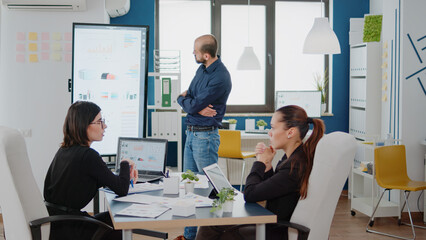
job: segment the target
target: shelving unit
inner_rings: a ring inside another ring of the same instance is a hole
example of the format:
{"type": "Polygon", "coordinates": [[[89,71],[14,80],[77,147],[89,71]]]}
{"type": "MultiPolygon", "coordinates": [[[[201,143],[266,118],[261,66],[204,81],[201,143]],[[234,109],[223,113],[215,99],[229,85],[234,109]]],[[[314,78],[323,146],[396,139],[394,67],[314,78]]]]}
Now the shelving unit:
{"type": "Polygon", "coordinates": [[[381,70],[380,66],[381,62],[381,44],[376,42],[353,45],[350,49],[350,106],[349,133],[364,141],[366,136],[380,136],[381,112],[381,70]]]}
{"type": "MultiPolygon", "coordinates": [[[[350,46],[350,95],[349,118],[349,133],[353,135],[359,140],[357,150],[350,177],[349,184],[351,203],[351,214],[355,215],[355,210],[367,215],[371,216],[378,201],[380,194],[383,190],[377,184],[374,175],[374,141],[380,138],[381,124],[381,42],[362,43],[350,46]],[[368,163],[372,163],[372,174],[362,172],[359,168],[361,162],[368,163]],[[365,140],[373,140],[373,144],[366,144],[365,140]]],[[[399,204],[383,199],[379,207],[375,216],[379,217],[400,216],[400,208],[399,204]]]]}
{"type": "Polygon", "coordinates": [[[153,111],[151,114],[151,137],[166,139],[172,142],[177,142],[177,165],[178,171],[182,171],[182,123],[181,108],[177,101],[177,96],[181,93],[180,51],[164,51],[154,50],[154,68],[155,72],[148,73],[149,76],[154,77],[155,100],[155,104],[147,107],[153,111]]]}

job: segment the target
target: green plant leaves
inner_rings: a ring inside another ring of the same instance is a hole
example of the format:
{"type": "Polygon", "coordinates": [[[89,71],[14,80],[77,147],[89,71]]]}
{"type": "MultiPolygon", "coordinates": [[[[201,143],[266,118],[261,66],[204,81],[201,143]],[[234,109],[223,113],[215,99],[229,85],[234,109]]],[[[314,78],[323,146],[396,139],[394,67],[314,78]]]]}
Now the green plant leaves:
{"type": "Polygon", "coordinates": [[[381,31],[382,25],[382,15],[369,15],[364,17],[365,21],[364,23],[363,42],[380,42],[381,31]]]}

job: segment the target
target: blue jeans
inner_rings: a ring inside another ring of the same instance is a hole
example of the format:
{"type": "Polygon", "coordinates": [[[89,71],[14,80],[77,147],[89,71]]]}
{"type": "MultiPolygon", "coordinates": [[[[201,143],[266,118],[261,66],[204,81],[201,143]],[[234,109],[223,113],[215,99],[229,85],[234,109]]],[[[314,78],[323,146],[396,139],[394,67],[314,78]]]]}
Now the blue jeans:
{"type": "Polygon", "coordinates": [[[204,174],[202,170],[205,167],[218,162],[218,152],[220,141],[220,137],[218,133],[218,129],[210,131],[205,131],[201,132],[197,131],[195,132],[186,130],[186,135],[187,135],[184,152],[184,170],[191,170],[196,173],[204,174]]]}
{"type": "MultiPolygon", "coordinates": [[[[184,152],[184,167],[185,171],[189,169],[196,173],[204,174],[202,170],[205,167],[218,162],[218,152],[220,141],[220,137],[218,133],[218,129],[210,131],[202,131],[204,132],[197,131],[195,132],[186,130],[186,135],[187,135],[184,152]]],[[[197,232],[197,227],[185,227],[184,232],[184,237],[189,240],[195,239],[197,232]]]]}

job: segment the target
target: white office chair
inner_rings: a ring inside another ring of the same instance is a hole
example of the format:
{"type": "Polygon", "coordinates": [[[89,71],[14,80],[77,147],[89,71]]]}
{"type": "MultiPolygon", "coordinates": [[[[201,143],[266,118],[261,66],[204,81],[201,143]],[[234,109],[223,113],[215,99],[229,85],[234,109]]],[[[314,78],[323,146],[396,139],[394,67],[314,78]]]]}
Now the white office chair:
{"type": "Polygon", "coordinates": [[[98,231],[92,239],[100,239],[104,234],[113,229],[105,223],[89,217],[71,215],[49,216],[42,197],[33,175],[27,153],[26,145],[24,139],[20,133],[16,130],[0,126],[0,205],[2,210],[5,232],[5,236],[7,240],[20,240],[35,239],[33,240],[49,239],[50,229],[50,222],[71,220],[91,222],[99,226],[98,231]]]}
{"type": "MultiPolygon", "coordinates": [[[[316,148],[313,167],[309,180],[307,199],[299,200],[290,220],[290,222],[280,221],[277,224],[283,227],[288,227],[288,239],[291,240],[324,240],[328,239],[331,224],[335,211],[337,203],[346,180],[349,174],[350,169],[355,156],[356,148],[356,142],[353,136],[342,132],[334,132],[324,136],[319,142],[316,148]]],[[[246,232],[254,231],[254,227],[241,227],[240,232],[246,232]]]]}
{"type": "Polygon", "coordinates": [[[353,136],[342,132],[334,132],[324,136],[319,142],[316,148],[313,167],[309,180],[307,198],[299,201],[292,215],[290,222],[286,224],[290,227],[288,231],[290,240],[297,239],[324,240],[328,239],[332,220],[334,215],[337,203],[344,185],[348,177],[352,163],[354,159],[356,150],[356,142],[353,136]],[[304,226],[297,231],[292,227],[301,225],[304,226]]]}

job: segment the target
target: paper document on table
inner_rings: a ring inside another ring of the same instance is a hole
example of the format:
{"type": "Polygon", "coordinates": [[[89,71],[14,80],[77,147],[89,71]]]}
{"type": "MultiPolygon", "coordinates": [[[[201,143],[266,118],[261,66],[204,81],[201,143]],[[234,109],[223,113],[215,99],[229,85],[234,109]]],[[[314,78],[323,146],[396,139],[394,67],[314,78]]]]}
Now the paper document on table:
{"type": "Polygon", "coordinates": [[[159,216],[171,208],[158,204],[145,205],[139,204],[132,204],[132,205],[116,213],[116,215],[121,215],[139,217],[151,218],[155,218],[159,216]]]}
{"type": "Polygon", "coordinates": [[[158,184],[146,182],[144,183],[135,184],[134,187],[129,186],[129,189],[128,194],[137,193],[147,192],[149,191],[162,190],[163,188],[163,183],[161,182],[158,184]]]}
{"type": "Polygon", "coordinates": [[[192,193],[188,193],[182,198],[185,199],[193,199],[196,207],[211,207],[213,202],[213,200],[207,197],[205,197],[192,193]]]}
{"type": "Polygon", "coordinates": [[[212,200],[206,197],[203,197],[199,195],[193,194],[189,194],[185,196],[182,198],[173,198],[157,196],[144,195],[140,194],[134,194],[114,199],[116,201],[127,202],[145,204],[150,204],[150,205],[155,203],[162,204],[168,207],[170,207],[178,201],[182,199],[194,199],[195,201],[195,206],[198,207],[210,207],[212,204],[212,200]]]}

